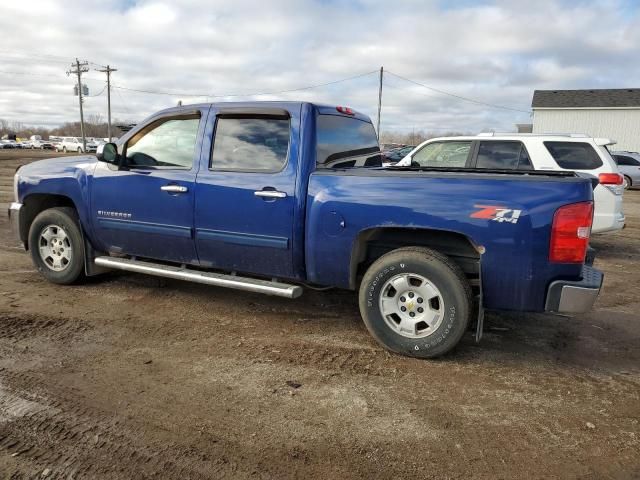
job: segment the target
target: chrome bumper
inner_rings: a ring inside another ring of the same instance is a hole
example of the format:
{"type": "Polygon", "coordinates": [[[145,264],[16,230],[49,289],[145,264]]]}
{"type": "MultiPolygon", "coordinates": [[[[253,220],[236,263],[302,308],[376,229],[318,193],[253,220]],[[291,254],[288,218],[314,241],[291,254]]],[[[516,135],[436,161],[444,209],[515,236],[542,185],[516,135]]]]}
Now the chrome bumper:
{"type": "Polygon", "coordinates": [[[560,280],[552,282],[548,289],[545,311],[556,313],[571,314],[585,313],[591,310],[600,292],[604,277],[603,273],[585,264],[582,271],[582,279],[578,281],[572,281],[560,280]]]}
{"type": "Polygon", "coordinates": [[[10,204],[8,211],[9,221],[11,229],[13,235],[18,241],[24,245],[24,242],[20,234],[20,215],[23,204],[16,202],[10,204]]]}

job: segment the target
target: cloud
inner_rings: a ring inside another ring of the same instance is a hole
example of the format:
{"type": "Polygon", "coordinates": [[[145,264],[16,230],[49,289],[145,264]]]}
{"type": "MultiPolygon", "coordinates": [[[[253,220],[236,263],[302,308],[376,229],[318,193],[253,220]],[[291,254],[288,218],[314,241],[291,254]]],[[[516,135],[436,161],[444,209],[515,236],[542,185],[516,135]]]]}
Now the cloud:
{"type": "MultiPolygon", "coordinates": [[[[104,90],[105,75],[92,70],[108,63],[119,70],[112,75],[115,86],[139,90],[199,94],[203,96],[156,95],[114,88],[112,96],[114,118],[136,122],[158,109],[177,104],[179,98],[186,103],[219,100],[216,96],[232,93],[271,92],[318,84],[377,70],[381,64],[390,72],[457,95],[527,111],[535,88],[593,88],[638,87],[640,83],[640,59],[636,49],[640,41],[640,17],[633,1],[473,1],[455,2],[410,0],[391,2],[368,0],[282,0],[264,1],[156,0],[28,0],[4,5],[0,23],[3,41],[0,47],[0,118],[50,126],[78,119],[77,97],[73,96],[74,79],[65,75],[75,57],[93,62],[84,78],[93,96],[104,90]]],[[[384,82],[382,130],[453,130],[475,132],[485,129],[512,130],[515,123],[530,121],[528,113],[488,107],[436,93],[388,74],[384,82]]],[[[350,81],[297,92],[258,96],[227,97],[222,100],[272,99],[305,100],[348,105],[375,117],[377,109],[377,73],[350,81]]],[[[86,98],[86,114],[106,112],[106,94],[86,98]]]]}

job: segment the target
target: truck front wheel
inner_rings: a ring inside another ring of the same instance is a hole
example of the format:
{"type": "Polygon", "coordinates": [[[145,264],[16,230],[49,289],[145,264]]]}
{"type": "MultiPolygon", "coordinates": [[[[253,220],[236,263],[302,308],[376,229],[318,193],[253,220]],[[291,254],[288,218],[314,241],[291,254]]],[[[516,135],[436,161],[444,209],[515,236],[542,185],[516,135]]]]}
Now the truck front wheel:
{"type": "Polygon", "coordinates": [[[377,341],[393,352],[420,358],[432,358],[445,354],[454,348],[467,330],[473,305],[471,288],[460,268],[446,256],[428,248],[416,247],[406,247],[389,252],[374,262],[365,274],[360,287],[359,300],[361,314],[367,328],[377,341]]]}
{"type": "Polygon", "coordinates": [[[56,284],[71,284],[80,279],[84,273],[84,245],[77,215],[74,209],[69,207],[59,207],[46,210],[37,215],[30,227],[29,234],[29,247],[33,263],[46,279],[56,284]]]}

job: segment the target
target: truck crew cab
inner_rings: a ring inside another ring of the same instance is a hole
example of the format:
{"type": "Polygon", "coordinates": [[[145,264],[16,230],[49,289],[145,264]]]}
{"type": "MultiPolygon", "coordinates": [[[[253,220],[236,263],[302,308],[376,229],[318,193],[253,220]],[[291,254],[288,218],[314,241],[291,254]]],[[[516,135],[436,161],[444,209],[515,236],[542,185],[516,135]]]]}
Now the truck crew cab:
{"type": "Polygon", "coordinates": [[[593,212],[592,182],[569,172],[474,170],[419,167],[381,168],[376,134],[369,118],[348,108],[301,102],[255,102],[191,105],[165,110],[151,116],[113,144],[106,144],[96,156],[70,157],[38,161],[20,168],[15,175],[15,201],[9,209],[12,224],[39,271],[50,281],[68,285],[107,269],[119,269],[293,298],[300,295],[305,284],[358,290],[361,316],[372,335],[389,350],[417,357],[434,357],[452,350],[477,317],[480,333],[483,309],[575,313],[590,310],[600,290],[602,274],[585,263],[593,212]]]}

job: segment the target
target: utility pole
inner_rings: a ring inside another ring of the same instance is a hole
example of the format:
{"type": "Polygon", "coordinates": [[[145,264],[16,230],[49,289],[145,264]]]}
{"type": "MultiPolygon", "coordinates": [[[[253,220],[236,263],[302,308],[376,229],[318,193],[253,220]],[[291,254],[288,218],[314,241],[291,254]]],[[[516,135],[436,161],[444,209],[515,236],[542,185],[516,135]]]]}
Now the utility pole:
{"type": "Polygon", "coordinates": [[[110,89],[110,73],[118,70],[109,66],[111,65],[108,65],[102,69],[96,70],[107,74],[107,91],[108,113],[108,135],[109,141],[110,143],[112,138],[111,129],[111,112],[110,89]]]}
{"type": "Polygon", "coordinates": [[[379,84],[378,106],[377,119],[377,130],[378,142],[380,139],[380,128],[381,114],[382,98],[383,76],[383,66],[380,67],[379,84]]]}
{"type": "Polygon", "coordinates": [[[80,112],[80,119],[81,131],[83,146],[83,152],[86,153],[86,140],[84,128],[83,105],[83,95],[81,77],[82,73],[85,73],[89,71],[88,62],[80,62],[76,57],[76,62],[71,65],[71,69],[67,71],[67,75],[73,74],[77,74],[78,88],[78,92],[80,112]]]}

